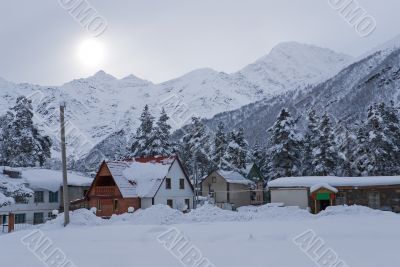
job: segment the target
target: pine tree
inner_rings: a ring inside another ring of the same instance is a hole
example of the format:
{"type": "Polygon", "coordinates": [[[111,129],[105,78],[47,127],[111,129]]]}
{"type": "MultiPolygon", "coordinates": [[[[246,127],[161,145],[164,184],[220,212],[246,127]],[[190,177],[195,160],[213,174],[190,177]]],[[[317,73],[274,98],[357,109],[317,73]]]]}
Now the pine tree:
{"type": "Polygon", "coordinates": [[[369,147],[367,141],[367,136],[365,130],[365,125],[366,124],[362,123],[361,124],[357,131],[356,138],[356,147],[353,153],[352,154],[353,163],[351,165],[352,172],[353,176],[368,176],[370,163],[368,155],[369,151],[369,147]]]}
{"type": "Polygon", "coordinates": [[[308,123],[307,130],[303,144],[304,157],[302,161],[302,171],[303,175],[308,176],[315,175],[315,167],[313,163],[314,156],[313,152],[317,147],[319,143],[319,133],[318,129],[319,121],[319,117],[317,116],[314,107],[309,112],[307,118],[308,123]]]}
{"type": "Polygon", "coordinates": [[[396,174],[397,168],[396,158],[398,157],[398,136],[399,132],[398,128],[399,126],[396,112],[391,108],[387,108],[385,104],[381,103],[382,104],[375,104],[369,108],[367,120],[363,128],[363,133],[366,139],[363,150],[368,151],[366,160],[364,161],[368,163],[365,173],[363,174],[374,175],[374,176],[396,174]]]}
{"type": "Polygon", "coordinates": [[[1,152],[4,163],[17,167],[34,166],[37,164],[43,165],[48,158],[50,158],[51,141],[48,136],[42,136],[39,130],[33,125],[33,109],[31,101],[23,96],[19,96],[16,101],[16,105],[2,118],[2,124],[3,122],[1,133],[2,137],[0,139],[2,139],[1,152]]]}
{"type": "Polygon", "coordinates": [[[301,138],[295,131],[295,124],[290,114],[286,109],[282,109],[274,125],[270,128],[271,136],[270,142],[271,146],[269,153],[270,155],[270,162],[268,167],[269,171],[269,179],[275,179],[280,177],[297,176],[301,174],[300,164],[301,165],[300,157],[301,147],[300,148],[301,138]]]}
{"type": "Polygon", "coordinates": [[[388,152],[390,156],[388,161],[386,162],[385,175],[398,175],[400,172],[400,168],[398,163],[400,159],[400,146],[399,148],[400,140],[400,126],[399,113],[398,108],[396,108],[393,101],[390,101],[389,105],[381,104],[383,111],[383,120],[385,123],[384,132],[388,140],[388,152]]]}
{"type": "Polygon", "coordinates": [[[319,141],[318,147],[313,150],[313,157],[314,155],[313,164],[315,167],[315,171],[316,175],[325,176],[331,175],[335,175],[335,171],[336,165],[338,161],[338,156],[336,148],[336,144],[334,138],[333,130],[331,124],[329,116],[326,113],[322,116],[320,124],[318,128],[319,132],[319,137],[318,141],[319,141]]]}
{"type": "Polygon", "coordinates": [[[244,129],[240,127],[236,135],[236,140],[238,147],[238,155],[237,160],[235,166],[238,170],[242,170],[246,169],[246,165],[248,156],[248,144],[244,136],[244,129]]]}
{"type": "Polygon", "coordinates": [[[163,108],[154,130],[151,145],[151,149],[150,154],[153,155],[166,156],[170,156],[172,153],[172,149],[173,151],[170,141],[170,133],[171,127],[168,123],[169,118],[167,114],[163,108]]]}
{"type": "Polygon", "coordinates": [[[264,173],[266,170],[266,156],[264,152],[264,148],[263,150],[257,142],[253,147],[251,152],[252,156],[251,157],[253,162],[259,167],[260,171],[264,173]]]}
{"type": "Polygon", "coordinates": [[[215,133],[214,141],[213,162],[216,167],[221,168],[224,164],[223,162],[227,147],[227,140],[224,128],[226,128],[225,127],[222,121],[218,125],[216,135],[215,133]]]}
{"type": "Polygon", "coordinates": [[[224,163],[223,169],[230,170],[238,171],[239,172],[243,171],[246,167],[247,158],[248,154],[247,150],[248,144],[244,137],[244,132],[243,128],[240,128],[239,131],[232,131],[229,135],[229,140],[225,157],[224,158],[224,163]]]}
{"type": "Polygon", "coordinates": [[[194,167],[196,167],[198,175],[202,176],[207,174],[215,168],[212,163],[212,159],[210,151],[210,138],[203,123],[200,118],[196,117],[192,117],[192,122],[187,129],[182,139],[182,144],[179,152],[181,159],[185,162],[185,166],[189,173],[193,174],[194,167]]]}
{"type": "Polygon", "coordinates": [[[338,158],[336,175],[341,176],[354,176],[356,175],[353,169],[352,165],[354,161],[354,152],[357,148],[357,144],[356,135],[350,130],[344,126],[338,128],[335,132],[338,137],[337,140],[337,144],[338,158]]]}
{"type": "Polygon", "coordinates": [[[141,124],[140,125],[136,132],[136,135],[133,144],[131,148],[130,157],[138,157],[153,156],[151,152],[152,144],[154,136],[153,132],[153,128],[154,118],[150,113],[148,105],[145,105],[142,113],[140,119],[141,124]]]}

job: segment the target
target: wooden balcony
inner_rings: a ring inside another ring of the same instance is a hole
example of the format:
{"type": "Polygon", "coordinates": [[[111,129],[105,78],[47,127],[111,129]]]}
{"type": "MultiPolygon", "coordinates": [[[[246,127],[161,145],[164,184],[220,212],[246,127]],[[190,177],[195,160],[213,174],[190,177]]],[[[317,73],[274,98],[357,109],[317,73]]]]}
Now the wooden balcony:
{"type": "Polygon", "coordinates": [[[99,196],[116,196],[118,194],[117,187],[113,186],[97,186],[95,189],[96,195],[99,196]]]}

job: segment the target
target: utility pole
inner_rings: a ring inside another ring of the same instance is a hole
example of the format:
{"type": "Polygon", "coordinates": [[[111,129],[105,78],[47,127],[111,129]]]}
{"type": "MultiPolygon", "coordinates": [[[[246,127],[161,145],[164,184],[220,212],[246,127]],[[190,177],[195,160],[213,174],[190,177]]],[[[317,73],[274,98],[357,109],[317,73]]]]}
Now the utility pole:
{"type": "Polygon", "coordinates": [[[65,102],[61,102],[60,105],[60,113],[61,135],[61,142],[62,158],[63,180],[63,191],[64,213],[64,226],[67,226],[69,223],[69,196],[68,192],[67,171],[67,166],[66,151],[65,130],[65,121],[64,117],[65,107],[65,102]]]}
{"type": "Polygon", "coordinates": [[[197,167],[197,156],[194,156],[193,171],[193,176],[195,184],[195,200],[193,204],[194,209],[198,208],[197,207],[198,201],[198,184],[197,167]]]}

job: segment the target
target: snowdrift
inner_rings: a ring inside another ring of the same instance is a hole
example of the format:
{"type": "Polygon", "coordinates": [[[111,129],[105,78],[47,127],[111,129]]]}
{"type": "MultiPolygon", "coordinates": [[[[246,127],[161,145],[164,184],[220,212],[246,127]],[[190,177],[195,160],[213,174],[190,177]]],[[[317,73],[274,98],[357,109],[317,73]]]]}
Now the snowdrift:
{"type": "MultiPolygon", "coordinates": [[[[186,214],[165,205],[156,205],[144,210],[139,210],[133,213],[128,213],[120,215],[114,215],[108,220],[97,217],[91,211],[84,209],[77,210],[70,213],[70,226],[92,226],[122,224],[145,225],[166,225],[190,223],[230,222],[267,221],[305,220],[308,219],[315,220],[329,216],[341,217],[339,216],[358,215],[391,216],[399,216],[395,213],[376,210],[361,206],[339,206],[329,207],[317,215],[314,215],[305,210],[295,207],[273,207],[266,205],[257,207],[251,206],[243,207],[239,208],[237,212],[224,210],[209,204],[206,204],[186,214]]],[[[41,227],[44,229],[51,229],[63,227],[63,214],[59,214],[57,218],[48,222],[41,227]]]]}

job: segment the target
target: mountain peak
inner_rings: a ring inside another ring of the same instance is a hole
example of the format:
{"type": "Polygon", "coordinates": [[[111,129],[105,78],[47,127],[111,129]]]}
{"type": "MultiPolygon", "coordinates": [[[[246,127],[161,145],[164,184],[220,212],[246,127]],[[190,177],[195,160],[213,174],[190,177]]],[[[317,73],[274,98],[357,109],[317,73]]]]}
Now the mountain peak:
{"type": "Polygon", "coordinates": [[[148,80],[142,79],[132,74],[130,74],[127,76],[122,78],[120,81],[133,86],[144,86],[154,84],[148,80]]]}
{"type": "Polygon", "coordinates": [[[353,57],[343,54],[334,52],[332,50],[312,45],[304,44],[296,42],[284,42],[274,47],[269,54],[268,54],[242,69],[238,74],[242,75],[263,89],[266,84],[270,84],[269,89],[272,94],[281,93],[321,82],[333,76],[353,61],[353,57]]]}
{"type": "Polygon", "coordinates": [[[88,77],[90,78],[88,79],[93,78],[97,80],[116,80],[116,78],[115,77],[111,75],[106,73],[105,71],[101,70],[100,70],[94,74],[95,75],[88,77]]]}

